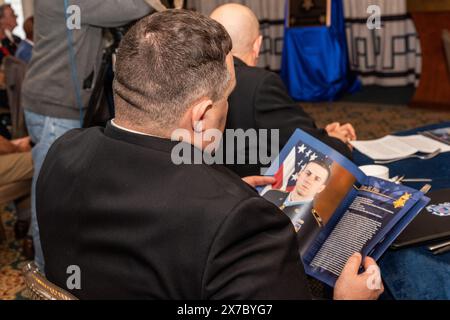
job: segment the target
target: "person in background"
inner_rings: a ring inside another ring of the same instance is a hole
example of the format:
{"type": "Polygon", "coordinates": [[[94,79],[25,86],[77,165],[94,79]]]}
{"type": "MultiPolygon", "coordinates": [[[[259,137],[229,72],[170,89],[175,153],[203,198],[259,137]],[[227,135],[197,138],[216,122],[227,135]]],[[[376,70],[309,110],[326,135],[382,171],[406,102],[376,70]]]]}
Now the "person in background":
{"type": "Polygon", "coordinates": [[[6,88],[6,80],[4,70],[3,61],[5,57],[10,56],[14,56],[16,52],[17,48],[21,41],[21,39],[13,34],[13,30],[17,27],[17,17],[15,13],[10,4],[4,4],[0,6],[0,107],[9,108],[9,105],[6,88]]]}
{"type": "Polygon", "coordinates": [[[29,63],[31,59],[32,55],[32,51],[34,46],[34,37],[33,33],[34,25],[34,18],[31,16],[25,20],[23,27],[24,31],[25,31],[26,37],[19,45],[16,52],[15,56],[19,59],[27,63],[29,63]]]}
{"type": "Polygon", "coordinates": [[[14,11],[10,4],[4,4],[0,6],[0,45],[1,43],[0,52],[0,65],[3,61],[4,57],[11,55],[15,55],[17,48],[21,41],[21,39],[13,34],[13,30],[17,27],[17,16],[14,11]]]}
{"type": "MultiPolygon", "coordinates": [[[[252,129],[278,129],[280,134],[280,149],[284,146],[296,129],[301,129],[320,140],[349,158],[351,158],[351,151],[349,147],[349,142],[356,139],[356,134],[352,125],[335,123],[329,125],[324,129],[319,129],[312,118],[289,96],[279,75],[261,68],[256,67],[262,42],[262,38],[259,28],[259,22],[256,16],[248,7],[238,4],[226,4],[219,7],[211,14],[212,18],[222,24],[231,36],[233,43],[233,48],[232,52],[236,71],[237,85],[229,100],[229,111],[227,120],[226,129],[241,129],[245,130],[252,129]]],[[[232,164],[227,166],[242,177],[261,174],[261,163],[251,164],[232,164]]],[[[235,150],[235,153],[244,154],[248,160],[250,147],[248,143],[243,150],[235,150]]]]}
{"type": "Polygon", "coordinates": [[[79,30],[73,30],[73,37],[68,36],[67,22],[66,11],[63,1],[58,1],[59,5],[55,5],[55,0],[42,0],[34,2],[34,36],[35,46],[22,89],[22,104],[24,109],[26,124],[32,140],[35,145],[32,151],[35,169],[32,188],[32,214],[31,227],[35,249],[35,264],[42,270],[44,266],[44,262],[39,235],[39,228],[36,220],[35,197],[35,187],[41,166],[50,147],[56,139],[68,131],[82,126],[83,116],[87,107],[101,62],[103,47],[103,28],[110,28],[122,26],[139,19],[153,11],[150,5],[144,0],[131,0],[127,1],[119,0],[80,0],[76,2],[81,14],[81,24],[79,30]],[[70,52],[74,52],[73,59],[70,59],[70,52]]]}
{"type": "Polygon", "coordinates": [[[30,137],[9,141],[0,135],[0,204],[3,205],[14,201],[17,216],[17,220],[14,227],[16,239],[23,239],[23,254],[28,258],[33,259],[33,249],[32,240],[27,236],[29,229],[31,215],[30,206],[31,181],[33,174],[33,167],[30,142],[30,137]]]}

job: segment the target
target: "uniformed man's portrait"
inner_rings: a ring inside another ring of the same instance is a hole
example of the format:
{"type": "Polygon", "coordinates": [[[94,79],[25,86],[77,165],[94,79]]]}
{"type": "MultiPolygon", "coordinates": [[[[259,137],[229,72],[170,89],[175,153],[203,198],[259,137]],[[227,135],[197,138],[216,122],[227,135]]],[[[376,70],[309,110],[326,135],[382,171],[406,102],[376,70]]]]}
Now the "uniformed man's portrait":
{"type": "Polygon", "coordinates": [[[300,244],[306,249],[319,232],[324,225],[321,217],[314,209],[314,201],[317,196],[326,189],[327,184],[331,176],[331,167],[326,163],[319,160],[314,160],[305,165],[303,169],[296,174],[296,182],[295,186],[291,192],[273,189],[266,192],[263,197],[276,205],[290,218],[298,235],[300,244]]]}

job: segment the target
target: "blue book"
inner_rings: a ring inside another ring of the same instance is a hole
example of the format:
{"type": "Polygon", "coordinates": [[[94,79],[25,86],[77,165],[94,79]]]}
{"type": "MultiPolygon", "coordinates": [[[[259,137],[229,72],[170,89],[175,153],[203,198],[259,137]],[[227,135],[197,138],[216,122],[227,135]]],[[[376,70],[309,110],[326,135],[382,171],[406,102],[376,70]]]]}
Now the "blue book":
{"type": "Polygon", "coordinates": [[[300,130],[297,130],[266,173],[266,175],[275,177],[277,182],[259,190],[262,196],[280,208],[290,219],[297,235],[300,255],[307,274],[333,287],[349,257],[356,252],[360,252],[364,257],[369,256],[378,260],[396,238],[425,206],[430,200],[420,191],[382,179],[367,176],[352,162],[320,141],[300,130]]]}

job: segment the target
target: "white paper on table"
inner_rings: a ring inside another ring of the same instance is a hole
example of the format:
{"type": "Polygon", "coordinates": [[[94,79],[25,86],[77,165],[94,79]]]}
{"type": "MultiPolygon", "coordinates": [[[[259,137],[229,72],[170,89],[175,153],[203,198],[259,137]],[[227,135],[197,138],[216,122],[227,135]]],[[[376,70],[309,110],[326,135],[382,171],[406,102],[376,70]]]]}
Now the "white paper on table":
{"type": "Polygon", "coordinates": [[[450,152],[450,146],[439,142],[433,139],[421,135],[417,135],[402,137],[389,135],[381,139],[365,141],[352,141],[351,143],[358,151],[375,160],[390,160],[410,156],[419,152],[426,153],[431,153],[439,149],[443,152],[450,152]]]}
{"type": "Polygon", "coordinates": [[[397,137],[398,139],[416,149],[420,152],[425,153],[431,153],[441,148],[441,152],[450,152],[450,145],[448,145],[423,135],[413,135],[411,136],[401,137],[397,137]]]}
{"type": "Polygon", "coordinates": [[[389,135],[383,138],[375,140],[363,141],[352,141],[351,143],[357,150],[371,158],[375,160],[389,160],[412,155],[418,152],[418,150],[410,145],[403,142],[396,137],[389,135]]]}

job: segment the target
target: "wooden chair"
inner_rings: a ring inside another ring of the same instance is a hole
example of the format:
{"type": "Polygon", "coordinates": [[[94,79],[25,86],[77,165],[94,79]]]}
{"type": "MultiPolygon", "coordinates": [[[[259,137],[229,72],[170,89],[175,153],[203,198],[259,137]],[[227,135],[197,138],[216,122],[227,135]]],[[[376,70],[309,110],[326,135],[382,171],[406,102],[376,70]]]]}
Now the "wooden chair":
{"type": "Polygon", "coordinates": [[[41,274],[36,266],[33,262],[29,262],[23,269],[23,275],[25,279],[26,286],[31,296],[31,300],[78,300],[77,298],[68,292],[60,288],[49,281],[41,274]]]}

